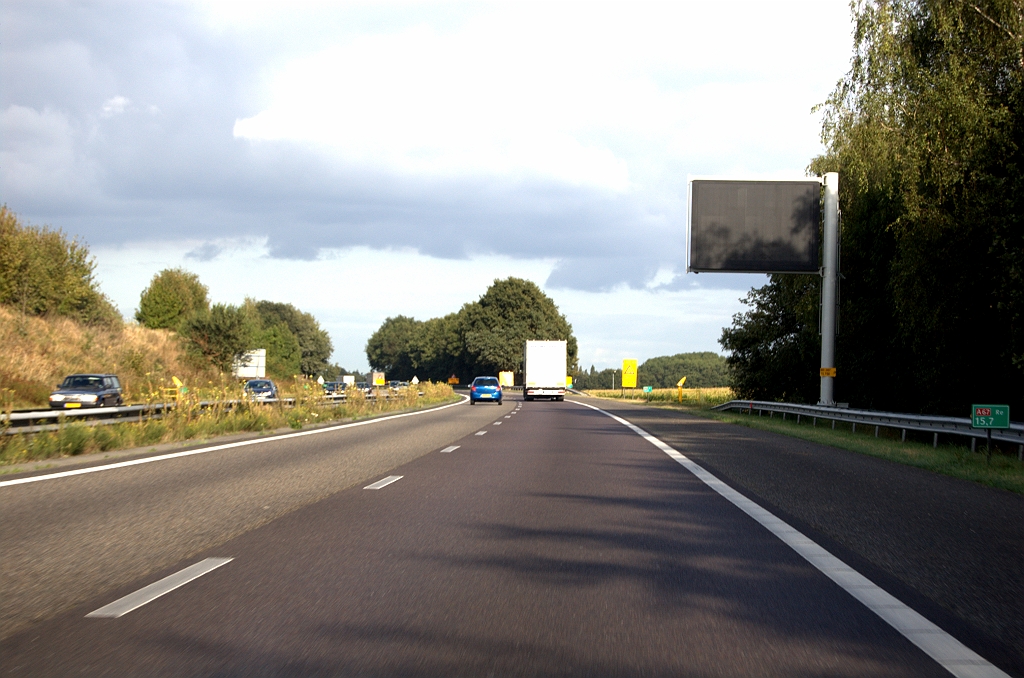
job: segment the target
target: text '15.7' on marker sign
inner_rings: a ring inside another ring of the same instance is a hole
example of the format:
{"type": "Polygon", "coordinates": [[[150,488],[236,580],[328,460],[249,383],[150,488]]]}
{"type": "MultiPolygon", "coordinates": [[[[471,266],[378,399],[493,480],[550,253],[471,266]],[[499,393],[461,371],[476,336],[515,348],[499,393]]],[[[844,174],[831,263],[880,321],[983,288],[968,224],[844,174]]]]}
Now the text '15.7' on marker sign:
{"type": "Polygon", "coordinates": [[[972,406],[972,427],[976,428],[991,429],[1008,429],[1010,425],[1009,405],[1002,405],[976,404],[972,406]]]}

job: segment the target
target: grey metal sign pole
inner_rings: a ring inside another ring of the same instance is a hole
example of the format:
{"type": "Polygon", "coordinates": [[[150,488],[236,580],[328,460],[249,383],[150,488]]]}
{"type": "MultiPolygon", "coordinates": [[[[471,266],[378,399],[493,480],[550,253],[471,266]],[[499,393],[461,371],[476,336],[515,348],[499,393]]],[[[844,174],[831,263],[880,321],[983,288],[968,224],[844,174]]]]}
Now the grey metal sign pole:
{"type": "Polygon", "coordinates": [[[834,407],[835,344],[838,295],[839,257],[838,193],[839,175],[833,172],[824,175],[823,250],[821,328],[820,396],[819,405],[834,407]]]}

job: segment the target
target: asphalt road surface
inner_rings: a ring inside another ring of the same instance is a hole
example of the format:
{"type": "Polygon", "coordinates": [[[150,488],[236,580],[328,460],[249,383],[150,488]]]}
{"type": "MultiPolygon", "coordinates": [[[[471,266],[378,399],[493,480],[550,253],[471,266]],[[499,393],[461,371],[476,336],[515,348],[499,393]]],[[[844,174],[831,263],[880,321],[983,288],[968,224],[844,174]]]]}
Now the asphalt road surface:
{"type": "Polygon", "coordinates": [[[889,476],[914,499],[932,474],[898,475],[889,464],[789,439],[678,415],[581,398],[633,421],[726,482],[726,486],[617,420],[575,402],[512,402],[499,406],[456,406],[448,410],[76,476],[0,487],[0,610],[4,626],[0,659],[4,675],[231,676],[647,675],[916,676],[1019,674],[1020,665],[1012,628],[1021,590],[1001,572],[1021,561],[1020,498],[960,483],[944,487],[960,502],[987,502],[1019,527],[997,527],[958,547],[959,525],[946,537],[941,514],[914,533],[915,508],[890,493],[889,476]],[[945,571],[949,554],[934,554],[939,566],[916,572],[928,545],[971,551],[969,563],[1001,571],[973,587],[950,583],[961,571],[945,571]],[[855,576],[844,563],[926,616],[937,628],[855,576]],[[156,598],[148,588],[175,576],[178,587],[156,598]],[[890,521],[882,514],[894,506],[909,514],[890,521]],[[972,595],[984,598],[963,608],[956,602],[972,595]],[[987,600],[998,609],[981,615],[987,600]]]}

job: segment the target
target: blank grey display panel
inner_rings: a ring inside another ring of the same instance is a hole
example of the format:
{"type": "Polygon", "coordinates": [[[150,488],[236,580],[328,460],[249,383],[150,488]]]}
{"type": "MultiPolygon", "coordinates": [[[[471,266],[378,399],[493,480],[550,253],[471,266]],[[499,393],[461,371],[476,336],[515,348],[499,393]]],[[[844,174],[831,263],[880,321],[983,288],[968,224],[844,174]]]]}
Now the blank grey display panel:
{"type": "Polygon", "coordinates": [[[693,180],[691,185],[690,256],[689,270],[699,272],[817,272],[819,268],[820,181],[761,181],[693,180]]]}

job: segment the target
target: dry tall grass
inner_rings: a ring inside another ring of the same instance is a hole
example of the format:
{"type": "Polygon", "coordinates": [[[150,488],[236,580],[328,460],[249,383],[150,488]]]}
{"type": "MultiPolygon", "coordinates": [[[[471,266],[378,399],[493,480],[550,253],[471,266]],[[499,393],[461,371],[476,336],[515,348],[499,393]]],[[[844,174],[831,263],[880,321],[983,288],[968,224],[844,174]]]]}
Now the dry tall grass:
{"type": "Polygon", "coordinates": [[[205,439],[240,432],[266,431],[288,427],[295,429],[334,421],[355,419],[390,412],[420,408],[458,400],[448,384],[420,383],[418,388],[409,388],[388,398],[364,399],[362,392],[354,389],[347,401],[339,403],[325,401],[320,388],[313,382],[307,382],[309,388],[299,387],[294,407],[279,403],[256,403],[244,400],[228,405],[224,402],[238,396],[235,387],[226,387],[216,394],[209,387],[207,395],[221,404],[208,407],[201,406],[199,395],[192,390],[182,398],[177,407],[158,420],[132,421],[110,425],[90,426],[84,422],[62,422],[57,431],[0,436],[0,467],[36,460],[153,445],[166,442],[205,439]]]}
{"type": "Polygon", "coordinates": [[[152,330],[131,324],[118,328],[85,326],[67,318],[26,316],[8,307],[0,306],[0,403],[5,408],[28,408],[48,405],[48,395],[56,384],[68,374],[81,372],[118,373],[124,387],[126,402],[147,400],[150,394],[171,383],[171,376],[177,376],[187,383],[222,382],[223,378],[212,370],[190,363],[179,345],[175,334],[166,330],[152,330]]]}
{"type": "MultiPolygon", "coordinates": [[[[676,388],[666,388],[645,392],[641,389],[621,389],[587,390],[588,394],[599,397],[650,402],[680,403],[680,390],[676,388]]],[[[731,388],[725,387],[710,387],[708,388],[683,388],[681,402],[683,406],[695,407],[701,409],[709,408],[734,399],[735,395],[731,388]]]]}

